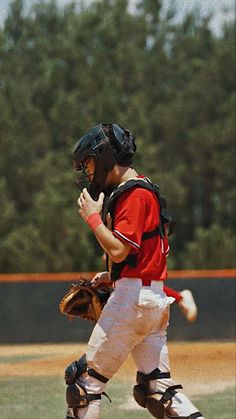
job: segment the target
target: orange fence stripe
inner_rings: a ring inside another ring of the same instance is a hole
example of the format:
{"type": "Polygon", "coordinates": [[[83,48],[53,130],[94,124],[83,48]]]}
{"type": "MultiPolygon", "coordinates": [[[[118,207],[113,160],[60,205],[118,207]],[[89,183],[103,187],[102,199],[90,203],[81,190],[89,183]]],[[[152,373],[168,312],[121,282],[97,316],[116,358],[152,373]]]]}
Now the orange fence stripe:
{"type": "Polygon", "coordinates": [[[96,274],[92,272],[66,272],[60,273],[62,272],[59,273],[23,273],[17,274],[19,273],[14,273],[0,274],[0,282],[61,282],[59,281],[64,282],[68,281],[70,282],[77,281],[80,277],[87,278],[87,279],[91,278],[96,274]]]}
{"type": "Polygon", "coordinates": [[[188,279],[198,278],[196,279],[207,278],[236,278],[236,269],[219,269],[217,270],[175,270],[169,271],[168,278],[171,279],[175,279],[180,278],[178,279],[184,278],[188,279]]]}
{"type": "MultiPolygon", "coordinates": [[[[81,277],[85,278],[90,279],[95,275],[95,272],[61,272],[57,273],[4,273],[0,274],[0,282],[10,282],[14,283],[19,282],[70,282],[77,281],[81,277]]],[[[229,278],[236,279],[236,269],[222,269],[218,270],[170,270],[168,276],[169,279],[187,279],[224,278],[222,279],[229,278]]]]}

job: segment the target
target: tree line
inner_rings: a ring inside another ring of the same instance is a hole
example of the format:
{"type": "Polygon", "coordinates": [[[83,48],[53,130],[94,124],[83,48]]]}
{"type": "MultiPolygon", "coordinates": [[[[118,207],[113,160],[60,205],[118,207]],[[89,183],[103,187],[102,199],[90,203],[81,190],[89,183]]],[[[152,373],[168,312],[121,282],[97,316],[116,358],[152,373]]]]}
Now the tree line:
{"type": "Polygon", "coordinates": [[[75,176],[71,160],[74,143],[90,128],[100,122],[118,122],[131,130],[137,141],[136,169],[158,183],[176,222],[175,234],[170,243],[172,250],[168,263],[171,269],[204,268],[235,268],[235,171],[234,166],[235,142],[235,23],[225,25],[220,36],[216,36],[209,27],[210,17],[202,18],[195,10],[176,23],[176,11],[172,5],[164,15],[162,11],[162,1],[141,0],[136,14],[129,13],[127,0],[113,0],[94,1],[90,6],[70,4],[61,9],[54,1],[36,3],[26,15],[22,0],[13,0],[0,34],[0,198],[1,210],[0,233],[0,272],[87,271],[103,269],[100,249],[93,236],[78,215],[76,203],[79,192],[75,185],[75,176]]]}

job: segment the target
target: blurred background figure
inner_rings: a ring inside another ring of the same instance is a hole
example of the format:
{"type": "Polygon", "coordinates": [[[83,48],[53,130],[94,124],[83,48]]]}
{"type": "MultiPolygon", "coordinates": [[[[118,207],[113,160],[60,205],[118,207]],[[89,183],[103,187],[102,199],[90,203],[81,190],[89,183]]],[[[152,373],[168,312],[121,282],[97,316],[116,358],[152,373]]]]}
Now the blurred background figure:
{"type": "Polygon", "coordinates": [[[197,306],[192,293],[189,289],[185,289],[182,291],[177,291],[172,288],[165,286],[164,285],[164,290],[167,295],[175,298],[175,301],[183,314],[190,323],[191,323],[195,322],[197,318],[198,312],[197,306]]]}

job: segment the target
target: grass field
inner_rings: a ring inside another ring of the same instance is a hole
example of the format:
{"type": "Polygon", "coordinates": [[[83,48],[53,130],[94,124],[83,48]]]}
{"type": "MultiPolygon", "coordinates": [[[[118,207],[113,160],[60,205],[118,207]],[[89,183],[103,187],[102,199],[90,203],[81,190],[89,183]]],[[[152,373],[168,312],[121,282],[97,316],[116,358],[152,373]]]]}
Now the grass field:
{"type": "MultiPolygon", "coordinates": [[[[64,368],[72,360],[78,357],[77,350],[82,354],[85,348],[84,344],[80,346],[76,345],[44,345],[0,346],[0,419],[64,419],[65,405],[65,386],[63,378],[64,368]]],[[[183,385],[187,393],[207,419],[235,419],[235,347],[233,343],[192,344],[188,343],[169,344],[171,363],[175,365],[174,374],[183,385]],[[185,355],[190,347],[192,348],[192,357],[185,355]],[[180,375],[181,371],[183,360],[185,367],[180,375]],[[196,370],[196,356],[199,361],[196,370]],[[188,368],[192,361],[192,369],[188,368]]],[[[134,382],[135,370],[130,359],[117,375],[108,384],[106,390],[112,400],[112,404],[104,396],[102,406],[102,419],[122,419],[130,418],[135,419],[151,417],[146,410],[139,407],[132,398],[132,390],[134,382]]]]}

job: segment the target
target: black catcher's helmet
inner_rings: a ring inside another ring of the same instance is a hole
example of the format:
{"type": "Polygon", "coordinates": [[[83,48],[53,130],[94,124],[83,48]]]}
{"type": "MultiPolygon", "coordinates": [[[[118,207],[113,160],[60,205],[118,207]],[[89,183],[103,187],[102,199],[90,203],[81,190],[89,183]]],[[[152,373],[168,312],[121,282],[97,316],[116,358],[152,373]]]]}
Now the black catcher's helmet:
{"type": "Polygon", "coordinates": [[[131,133],[120,125],[114,123],[112,124],[102,123],[94,127],[79,140],[75,146],[73,157],[74,166],[76,170],[81,171],[82,175],[77,183],[81,188],[85,186],[84,181],[90,182],[89,191],[93,199],[97,199],[101,191],[105,192],[105,184],[108,173],[111,171],[116,163],[122,166],[127,166],[132,165],[132,160],[136,149],[135,140],[131,133]],[[95,170],[92,181],[91,183],[85,173],[86,160],[91,157],[94,157],[95,161],[95,170]]]}

